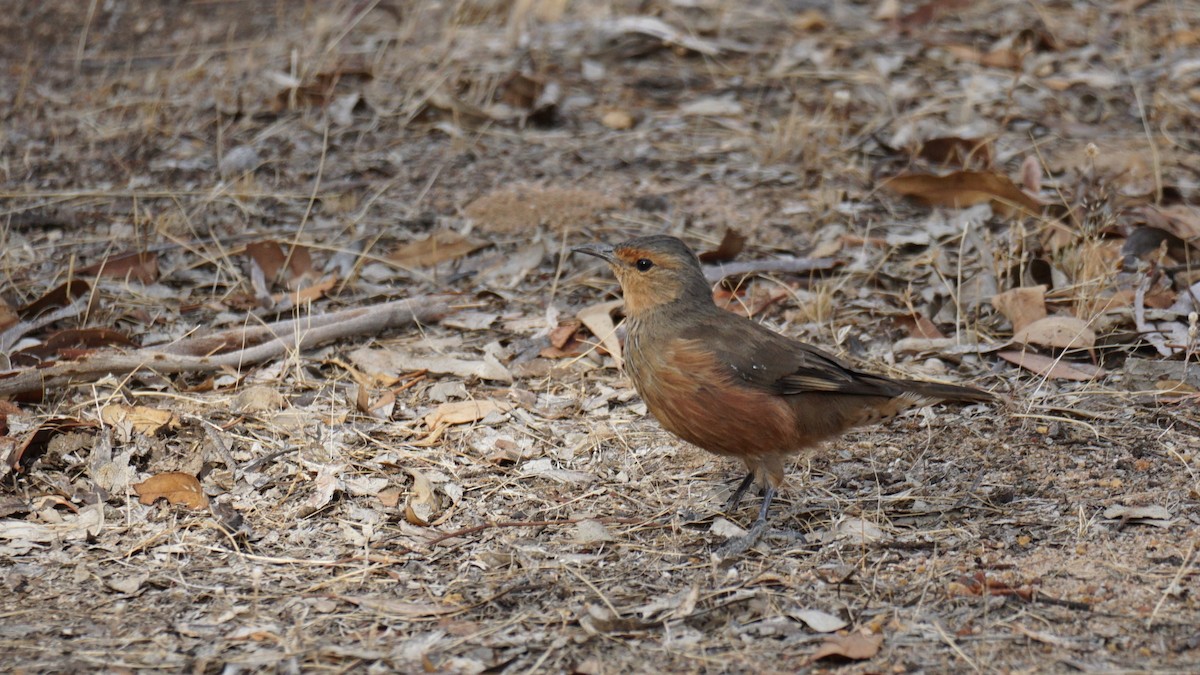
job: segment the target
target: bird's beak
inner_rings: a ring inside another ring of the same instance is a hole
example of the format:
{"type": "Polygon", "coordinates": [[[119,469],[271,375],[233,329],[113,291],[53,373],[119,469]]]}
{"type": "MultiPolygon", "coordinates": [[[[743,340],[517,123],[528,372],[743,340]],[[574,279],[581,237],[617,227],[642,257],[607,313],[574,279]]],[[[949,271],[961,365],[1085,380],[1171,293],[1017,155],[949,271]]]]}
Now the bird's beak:
{"type": "Polygon", "coordinates": [[[606,244],[588,244],[571,248],[572,253],[582,253],[600,258],[611,264],[616,264],[617,260],[615,256],[613,246],[606,244]]]}

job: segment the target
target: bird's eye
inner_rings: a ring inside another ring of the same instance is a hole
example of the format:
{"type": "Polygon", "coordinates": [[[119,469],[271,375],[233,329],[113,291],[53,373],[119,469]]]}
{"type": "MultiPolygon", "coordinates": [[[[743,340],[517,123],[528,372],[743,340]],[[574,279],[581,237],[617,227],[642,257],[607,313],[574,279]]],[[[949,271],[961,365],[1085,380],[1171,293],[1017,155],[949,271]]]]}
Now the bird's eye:
{"type": "Polygon", "coordinates": [[[636,261],[635,265],[637,269],[642,272],[646,272],[654,266],[654,262],[652,260],[645,258],[641,258],[636,261]]]}

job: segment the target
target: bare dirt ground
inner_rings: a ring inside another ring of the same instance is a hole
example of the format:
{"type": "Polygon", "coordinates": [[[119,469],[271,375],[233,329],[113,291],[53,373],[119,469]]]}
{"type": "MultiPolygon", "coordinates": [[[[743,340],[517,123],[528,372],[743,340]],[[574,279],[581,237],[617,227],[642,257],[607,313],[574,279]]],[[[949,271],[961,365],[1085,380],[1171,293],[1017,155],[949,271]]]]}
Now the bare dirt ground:
{"type": "Polygon", "coordinates": [[[0,661],[8,671],[798,672],[1196,672],[1200,667],[1200,415],[1196,414],[1194,242],[1200,232],[1200,5],[1194,2],[732,2],[728,0],[357,2],[99,2],[18,0],[0,12],[0,223],[6,396],[0,517],[0,661]],[[716,294],[731,307],[879,372],[971,384],[1002,394],[1004,404],[926,410],[850,434],[795,462],[764,541],[736,558],[718,552],[753,519],[758,500],[721,514],[739,468],[674,439],[651,419],[616,364],[616,282],[596,261],[569,258],[569,246],[666,231],[712,251],[730,228],[746,238],[720,255],[729,265],[799,259],[787,269],[730,276],[716,294]],[[384,325],[334,314],[330,337],[303,341],[320,316],[407,299],[429,304],[384,325]],[[283,343],[251,335],[273,321],[283,343]]]}

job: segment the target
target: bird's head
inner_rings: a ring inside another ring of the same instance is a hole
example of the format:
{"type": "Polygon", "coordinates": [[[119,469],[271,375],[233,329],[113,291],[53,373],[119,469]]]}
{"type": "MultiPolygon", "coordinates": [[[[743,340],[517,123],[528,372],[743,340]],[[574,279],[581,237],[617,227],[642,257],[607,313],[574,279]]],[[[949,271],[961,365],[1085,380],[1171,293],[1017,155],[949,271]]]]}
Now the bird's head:
{"type": "Polygon", "coordinates": [[[656,235],[635,238],[616,245],[592,244],[576,247],[571,251],[599,257],[609,263],[623,289],[627,316],[635,317],[646,312],[672,303],[697,301],[711,305],[711,288],[704,276],[698,259],[692,250],[680,240],[672,236],[656,235]]]}

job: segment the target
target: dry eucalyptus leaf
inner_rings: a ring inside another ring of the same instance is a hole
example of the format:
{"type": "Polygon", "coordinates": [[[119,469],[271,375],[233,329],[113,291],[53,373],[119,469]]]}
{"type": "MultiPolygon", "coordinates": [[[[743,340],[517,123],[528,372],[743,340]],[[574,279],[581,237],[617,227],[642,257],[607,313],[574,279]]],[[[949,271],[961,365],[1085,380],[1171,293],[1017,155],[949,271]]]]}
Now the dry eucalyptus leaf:
{"type": "Polygon", "coordinates": [[[152,436],[167,428],[177,428],[181,425],[178,417],[171,412],[145,406],[131,406],[123,404],[109,404],[101,408],[100,417],[105,424],[113,426],[123,426],[128,425],[133,431],[143,435],[152,436]]]}
{"type": "Polygon", "coordinates": [[[791,617],[804,623],[812,630],[821,633],[830,633],[844,628],[848,625],[847,622],[838,617],[822,611],[813,609],[803,609],[787,612],[791,617]]]}
{"type": "Polygon", "coordinates": [[[863,660],[872,658],[877,654],[883,642],[883,635],[864,635],[860,633],[854,633],[849,635],[837,635],[829,637],[809,658],[810,663],[831,657],[840,657],[852,660],[863,660]]]}
{"type": "Polygon", "coordinates": [[[382,505],[388,508],[392,508],[398,506],[400,500],[404,493],[403,489],[396,487],[389,487],[382,490],[376,495],[382,505]]]}
{"type": "Polygon", "coordinates": [[[1085,321],[1074,317],[1062,316],[1048,316],[1032,322],[1015,333],[1013,339],[1015,343],[1062,349],[1080,349],[1091,350],[1095,345],[1095,334],[1085,321]]]}
{"type": "Polygon", "coordinates": [[[283,395],[273,387],[259,385],[248,387],[237,394],[233,402],[233,409],[238,412],[249,413],[274,412],[282,409],[286,406],[287,402],[283,395]]]}
{"type": "Polygon", "coordinates": [[[166,499],[171,505],[181,505],[194,510],[204,510],[208,508],[209,501],[196,477],[190,474],[179,472],[167,472],[152,476],[144,482],[131,485],[143,505],[151,505],[159,499],[166,499]]]}
{"type": "Polygon", "coordinates": [[[992,305],[1012,323],[1014,331],[1019,331],[1034,322],[1047,316],[1045,305],[1045,295],[1047,288],[1044,284],[1039,286],[1015,288],[993,296],[992,305]]]}
{"type": "Polygon", "coordinates": [[[614,359],[620,368],[623,363],[623,358],[620,342],[617,338],[615,325],[611,317],[611,312],[624,304],[624,300],[613,300],[588,307],[577,313],[577,318],[598,338],[605,349],[614,359]]]}
{"type": "Polygon", "coordinates": [[[422,357],[398,350],[361,348],[350,353],[349,357],[353,365],[370,375],[383,381],[394,380],[394,376],[399,373],[424,370],[436,374],[450,374],[463,378],[471,378],[508,383],[513,381],[513,374],[491,354],[485,354],[481,360],[467,360],[441,356],[422,357]]]}
{"type": "Polygon", "coordinates": [[[514,403],[493,399],[481,399],[443,403],[431,413],[425,416],[424,421],[429,428],[434,428],[475,422],[484,418],[493,412],[506,412],[515,407],[514,403]]]}
{"type": "Polygon", "coordinates": [[[1032,352],[1024,351],[1007,350],[996,353],[999,357],[1031,372],[1050,378],[1077,381],[1088,381],[1107,376],[1108,372],[1099,367],[1087,364],[1065,361],[1060,358],[1054,358],[1032,352]]]}
{"type": "Polygon", "coordinates": [[[869,543],[879,541],[887,537],[886,532],[873,522],[858,518],[848,518],[841,521],[836,528],[837,533],[844,536],[857,543],[869,543]]]}
{"type": "Polygon", "coordinates": [[[454,231],[439,231],[422,240],[399,246],[388,255],[388,259],[400,266],[410,268],[428,267],[464,256],[487,245],[485,241],[469,238],[454,231]]]}
{"type": "Polygon", "coordinates": [[[405,506],[405,518],[411,524],[427,528],[435,519],[439,508],[433,485],[426,474],[415,469],[406,469],[413,479],[413,485],[409,492],[409,497],[405,506]]]}
{"type": "Polygon", "coordinates": [[[710,528],[710,532],[714,535],[729,538],[741,537],[746,535],[748,531],[743,528],[723,517],[717,517],[713,522],[710,528]]]}
{"type": "Polygon", "coordinates": [[[576,544],[586,545],[599,543],[613,541],[615,538],[604,524],[594,519],[582,520],[574,526],[572,541],[576,544]]]}
{"type": "Polygon", "coordinates": [[[1035,214],[1041,213],[1044,207],[1040,201],[1024,192],[1006,176],[997,173],[970,171],[959,171],[944,175],[917,173],[896,176],[885,181],[883,187],[897,194],[908,197],[928,206],[939,206],[963,208],[989,202],[999,213],[1010,213],[1024,211],[1035,214]]]}
{"type": "Polygon", "coordinates": [[[1102,514],[1105,519],[1115,519],[1136,524],[1143,524],[1163,528],[1168,528],[1175,522],[1170,513],[1166,508],[1158,505],[1138,506],[1113,505],[1106,508],[1102,514]]]}

